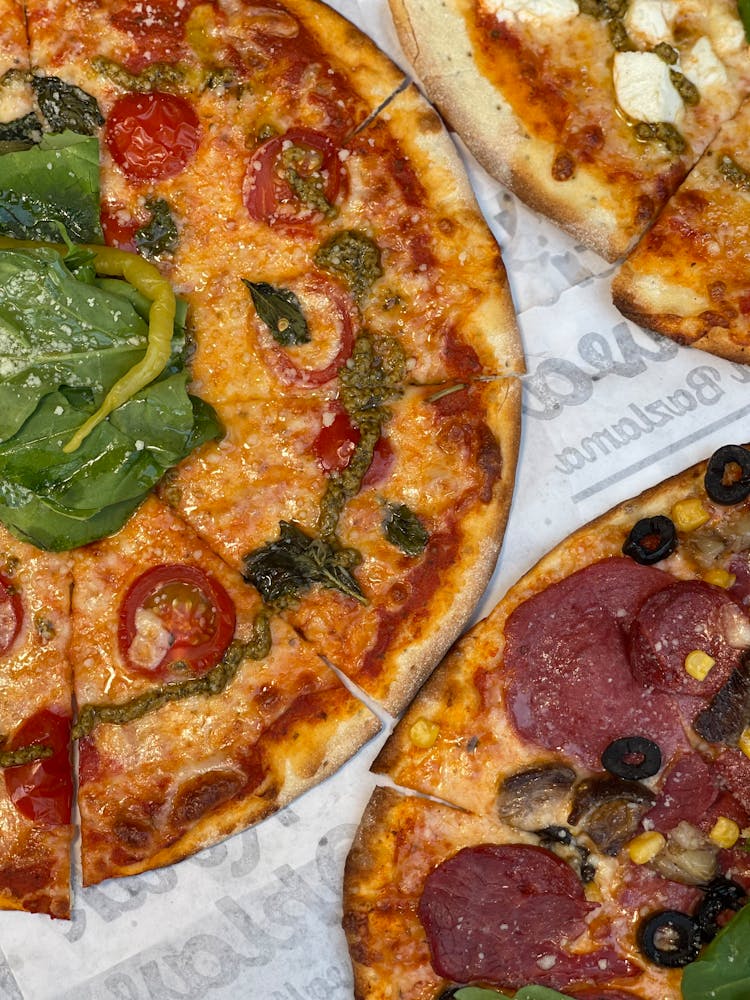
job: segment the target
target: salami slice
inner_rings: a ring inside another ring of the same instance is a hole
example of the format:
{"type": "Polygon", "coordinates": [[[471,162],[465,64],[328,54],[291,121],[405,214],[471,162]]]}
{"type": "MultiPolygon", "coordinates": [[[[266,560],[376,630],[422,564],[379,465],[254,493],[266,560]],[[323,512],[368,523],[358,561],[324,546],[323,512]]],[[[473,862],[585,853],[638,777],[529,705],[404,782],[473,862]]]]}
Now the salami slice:
{"type": "Polygon", "coordinates": [[[716,784],[714,771],[698,752],[692,751],[676,757],[665,776],[656,805],[644,816],[644,822],[663,833],[669,832],[682,820],[697,826],[718,797],[719,789],[716,784]]]}
{"type": "Polygon", "coordinates": [[[727,592],[699,580],[679,581],[648,598],[641,607],[631,629],[631,664],[634,676],[643,686],[669,692],[710,698],[716,693],[739,663],[741,650],[730,645],[730,641],[747,621],[747,616],[727,592]],[[705,653],[716,661],[703,680],[697,679],[686,670],[685,664],[688,654],[697,650],[705,653]]]}
{"type": "Polygon", "coordinates": [[[750,813],[750,759],[741,750],[731,748],[723,751],[715,762],[715,767],[720,776],[723,784],[734,796],[739,801],[746,811],[750,813]]]}
{"type": "Polygon", "coordinates": [[[481,981],[513,989],[530,981],[557,989],[582,981],[600,983],[636,973],[637,969],[610,948],[574,955],[567,947],[586,929],[586,917],[597,905],[586,901],[581,881],[564,861],[540,847],[515,844],[505,845],[485,844],[464,848],[434,869],[427,877],[419,905],[418,914],[427,936],[434,968],[442,977],[455,982],[481,981]]]}
{"type": "Polygon", "coordinates": [[[677,748],[687,746],[674,701],[667,695],[645,689],[631,674],[627,632],[644,600],[675,582],[668,574],[616,557],[587,567],[529,599],[514,611],[506,626],[505,663],[509,673],[507,704],[511,720],[521,736],[545,748],[563,751],[591,768],[599,768],[601,754],[612,741],[622,737],[643,736],[659,744],[665,764],[677,748]]]}

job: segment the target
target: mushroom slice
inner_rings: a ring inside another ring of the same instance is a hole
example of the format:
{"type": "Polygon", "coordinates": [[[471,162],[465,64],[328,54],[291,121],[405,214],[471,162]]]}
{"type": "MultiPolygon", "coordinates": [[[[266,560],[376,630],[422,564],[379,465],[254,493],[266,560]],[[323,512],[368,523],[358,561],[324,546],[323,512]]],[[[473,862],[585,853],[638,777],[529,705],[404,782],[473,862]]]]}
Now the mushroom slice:
{"type": "Polygon", "coordinates": [[[686,821],[681,821],[667,836],[667,843],[648,865],[663,877],[672,881],[688,885],[704,885],[710,883],[718,871],[718,856],[719,848],[714,844],[698,829],[686,821]]]}
{"type": "Polygon", "coordinates": [[[623,846],[637,831],[642,817],[654,803],[656,799],[655,793],[641,783],[606,775],[585,779],[576,787],[572,809],[568,818],[570,823],[584,831],[601,852],[614,857],[623,846]]]}
{"type": "Polygon", "coordinates": [[[537,766],[511,775],[502,781],[498,793],[497,808],[500,819],[517,829],[531,831],[558,825],[561,814],[564,815],[570,801],[571,791],[576,780],[576,774],[571,768],[554,763],[537,766]]]}

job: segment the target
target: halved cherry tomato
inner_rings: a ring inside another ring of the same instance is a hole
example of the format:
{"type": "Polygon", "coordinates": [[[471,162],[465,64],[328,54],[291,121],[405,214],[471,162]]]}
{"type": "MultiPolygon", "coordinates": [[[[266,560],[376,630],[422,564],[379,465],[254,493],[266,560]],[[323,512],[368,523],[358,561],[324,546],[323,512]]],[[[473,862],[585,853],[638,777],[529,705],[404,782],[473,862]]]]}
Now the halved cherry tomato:
{"type": "Polygon", "coordinates": [[[395,462],[395,454],[388,438],[381,436],[378,440],[373,453],[373,457],[370,465],[362,480],[362,487],[378,485],[388,476],[395,462]]]}
{"type": "Polygon", "coordinates": [[[299,159],[294,166],[295,172],[306,181],[319,181],[321,195],[330,206],[334,204],[342,184],[343,168],[338,155],[339,149],[326,134],[304,127],[293,127],[282,136],[276,136],[266,141],[255,151],[248,164],[243,185],[243,197],[248,212],[253,219],[272,225],[283,223],[296,225],[320,218],[323,212],[294,192],[289,182],[284,157],[285,152],[293,148],[299,151],[299,159]]]}
{"type": "Polygon", "coordinates": [[[42,825],[52,827],[70,822],[73,791],[70,758],[70,744],[71,718],[44,708],[23,722],[10,739],[7,749],[18,749],[36,744],[51,747],[53,755],[30,763],[4,768],[4,778],[7,792],[11,800],[22,815],[42,825]]]}
{"type": "Polygon", "coordinates": [[[130,179],[139,181],[170,178],[181,172],[197,150],[200,140],[200,130],[198,118],[192,106],[180,96],[158,91],[129,93],[118,99],[109,115],[105,128],[105,139],[112,157],[130,179]]]}
{"type": "Polygon", "coordinates": [[[0,575],[0,655],[5,654],[13,645],[20,631],[23,621],[24,614],[22,601],[20,595],[6,577],[0,575]]]}
{"type": "Polygon", "coordinates": [[[217,664],[228,647],[234,635],[236,620],[234,603],[224,587],[213,577],[198,567],[185,564],[163,564],[147,570],[132,583],[121,604],[118,631],[118,638],[122,656],[132,670],[152,676],[164,677],[173,663],[182,662],[188,665],[192,674],[202,674],[217,664]]]}
{"type": "Polygon", "coordinates": [[[360,432],[352,423],[346,411],[338,410],[331,421],[323,424],[313,443],[313,451],[320,467],[325,472],[339,472],[346,468],[349,463],[361,436],[360,432]]]}
{"type": "Polygon", "coordinates": [[[275,342],[268,328],[261,324],[260,344],[267,362],[281,382],[286,385],[304,388],[313,388],[324,384],[334,378],[343,364],[351,355],[354,343],[354,327],[348,299],[341,287],[321,274],[311,272],[292,288],[299,298],[301,306],[305,313],[312,336],[311,342],[291,348],[285,348],[275,342]],[[319,354],[326,341],[328,346],[328,362],[321,368],[306,368],[297,363],[297,358],[304,360],[309,354],[319,354]]]}
{"type": "Polygon", "coordinates": [[[129,252],[137,252],[137,247],[135,241],[135,234],[144,224],[129,214],[128,210],[113,203],[103,203],[100,210],[100,217],[106,245],[114,247],[129,252]]]}

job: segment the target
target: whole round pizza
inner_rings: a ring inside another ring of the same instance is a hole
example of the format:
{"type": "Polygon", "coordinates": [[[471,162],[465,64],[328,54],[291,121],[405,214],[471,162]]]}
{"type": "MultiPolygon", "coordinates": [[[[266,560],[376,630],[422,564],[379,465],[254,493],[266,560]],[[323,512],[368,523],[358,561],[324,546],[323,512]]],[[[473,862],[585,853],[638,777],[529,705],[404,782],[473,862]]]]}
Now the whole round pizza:
{"type": "Polygon", "coordinates": [[[483,223],[457,156],[436,114],[389,60],[348,22],[315,0],[263,4],[104,0],[2,1],[0,18],[0,907],[68,916],[72,799],[77,800],[84,885],[172,863],[267,816],[338,768],[380,727],[370,704],[397,714],[464,626],[493,569],[510,503],[519,433],[521,352],[499,249],[483,223]]]}

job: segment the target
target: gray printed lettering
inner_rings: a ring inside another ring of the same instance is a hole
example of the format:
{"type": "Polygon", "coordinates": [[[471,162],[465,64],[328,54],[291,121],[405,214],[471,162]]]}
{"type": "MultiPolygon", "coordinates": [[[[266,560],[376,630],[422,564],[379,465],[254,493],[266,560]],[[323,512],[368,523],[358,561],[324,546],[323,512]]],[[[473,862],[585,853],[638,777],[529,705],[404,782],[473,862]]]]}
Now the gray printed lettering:
{"type": "Polygon", "coordinates": [[[645,405],[645,410],[649,417],[658,416],[658,420],[652,422],[654,427],[658,427],[662,426],[673,419],[673,415],[669,413],[667,408],[663,400],[657,400],[645,405]]]}
{"type": "Polygon", "coordinates": [[[102,919],[108,922],[114,921],[125,913],[139,908],[146,902],[148,895],[154,894],[161,895],[173,889],[177,883],[177,875],[174,868],[163,868],[147,872],[137,876],[104,882],[100,885],[88,887],[84,890],[85,901],[93,908],[102,919]]]}
{"type": "Polygon", "coordinates": [[[675,393],[666,397],[665,405],[675,416],[681,416],[695,409],[698,405],[695,397],[685,389],[678,389],[675,393]]]}
{"type": "Polygon", "coordinates": [[[617,447],[620,447],[624,444],[640,439],[642,432],[636,421],[629,417],[623,417],[613,425],[613,430],[619,437],[617,447]]]}
{"type": "Polygon", "coordinates": [[[260,858],[260,849],[257,832],[254,828],[252,828],[243,832],[239,839],[242,849],[242,854],[240,859],[231,863],[231,873],[234,878],[242,878],[251,873],[258,865],[260,858]]]}
{"type": "Polygon", "coordinates": [[[216,907],[223,915],[241,934],[245,941],[253,946],[253,954],[243,956],[246,963],[252,966],[262,966],[268,964],[275,955],[278,945],[276,939],[271,936],[231,897],[224,897],[216,901],[216,907]]]}
{"type": "Polygon", "coordinates": [[[319,842],[315,860],[319,876],[324,885],[338,898],[341,891],[341,873],[345,857],[351,845],[357,826],[353,824],[342,824],[329,831],[326,837],[321,838],[319,842]]]}
{"type": "Polygon", "coordinates": [[[718,369],[707,366],[701,366],[688,373],[686,380],[688,384],[694,391],[699,402],[704,405],[714,405],[724,394],[724,390],[719,386],[720,376],[718,369]]]}

